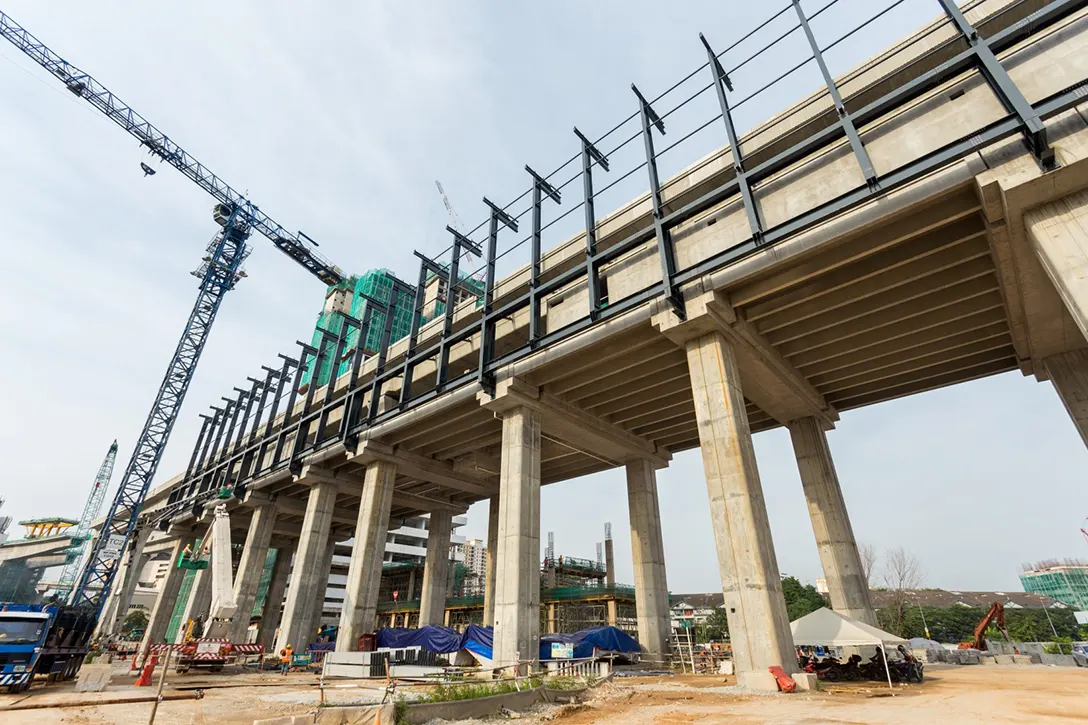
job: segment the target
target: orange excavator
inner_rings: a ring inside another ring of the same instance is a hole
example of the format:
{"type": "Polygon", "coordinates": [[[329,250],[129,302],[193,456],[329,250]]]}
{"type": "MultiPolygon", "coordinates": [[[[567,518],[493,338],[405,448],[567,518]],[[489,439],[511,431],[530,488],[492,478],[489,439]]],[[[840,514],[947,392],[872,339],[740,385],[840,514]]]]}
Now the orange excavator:
{"type": "Polygon", "coordinates": [[[958,644],[959,649],[968,649],[987,650],[985,635],[987,628],[994,623],[1002,633],[1007,641],[1012,642],[1006,627],[1004,606],[1002,602],[994,602],[974,629],[974,640],[970,642],[962,642],[958,644]]]}

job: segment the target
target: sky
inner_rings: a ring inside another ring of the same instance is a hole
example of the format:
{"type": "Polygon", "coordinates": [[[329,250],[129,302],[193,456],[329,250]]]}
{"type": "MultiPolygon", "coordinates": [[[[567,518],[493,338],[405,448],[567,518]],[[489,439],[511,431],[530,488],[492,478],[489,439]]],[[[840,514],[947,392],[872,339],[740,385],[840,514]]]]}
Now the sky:
{"type": "MultiPolygon", "coordinates": [[[[9,0],[3,10],[65,58],[89,72],[288,229],[299,229],[321,243],[320,252],[351,273],[382,267],[414,280],[413,248],[437,256],[448,244],[447,216],[433,182],[440,179],[460,217],[472,227],[485,216],[482,196],[506,204],[526,188],[525,163],[547,174],[578,151],[574,125],[596,138],[636,110],[632,82],[652,99],[706,60],[697,33],[722,49],[777,10],[778,4],[683,1],[667,6],[642,0],[558,1],[531,4],[478,0],[451,2],[192,2],[151,14],[135,2],[102,2],[89,14],[82,2],[9,0]]],[[[119,442],[118,482],[194,299],[198,280],[190,276],[214,231],[210,197],[176,171],[151,161],[132,138],[68,92],[10,44],[0,42],[0,216],[4,221],[0,283],[0,379],[0,437],[2,513],[16,517],[79,516],[100,462],[115,437],[119,442]],[[160,173],[144,178],[139,162],[150,162],[160,173]]],[[[881,552],[901,545],[919,557],[928,587],[1018,590],[1020,562],[1088,554],[1080,529],[1088,508],[1084,477],[1088,455],[1051,386],[1011,373],[844,414],[829,439],[857,538],[881,552]]],[[[198,414],[311,333],[325,288],[258,236],[245,278],[225,299],[155,483],[183,469],[199,428],[198,414]]],[[[711,591],[720,586],[699,451],[688,451],[658,474],[669,583],[673,592],[711,591]]],[[[624,474],[618,470],[544,487],[541,531],[555,531],[557,553],[592,558],[606,522],[613,523],[619,581],[632,581],[624,474]]],[[[780,569],[807,582],[820,576],[820,566],[788,435],[779,429],[754,436],[780,569]]],[[[909,0],[827,53],[833,74],[864,60],[939,12],[933,0],[909,0]]],[[[797,100],[821,82],[812,63],[737,110],[742,132],[797,100]]],[[[803,41],[795,33],[789,43],[732,74],[742,96],[792,65],[803,41]]],[[[823,45],[885,3],[841,0],[812,22],[823,45]]],[[[665,177],[726,142],[716,124],[670,152],[661,167],[665,177]]],[[[713,103],[708,94],[665,120],[674,141],[713,103]]],[[[635,174],[597,205],[601,215],[646,189],[645,177],[635,174]]],[[[487,504],[472,507],[463,535],[484,537],[487,504]]],[[[555,245],[577,229],[579,213],[556,223],[544,245],[555,245]]],[[[675,103],[708,79],[699,76],[669,97],[675,103]]],[[[642,150],[632,143],[614,157],[619,160],[642,150]]],[[[512,252],[499,271],[526,260],[512,252]]],[[[805,0],[809,14],[823,5],[805,0]]]]}

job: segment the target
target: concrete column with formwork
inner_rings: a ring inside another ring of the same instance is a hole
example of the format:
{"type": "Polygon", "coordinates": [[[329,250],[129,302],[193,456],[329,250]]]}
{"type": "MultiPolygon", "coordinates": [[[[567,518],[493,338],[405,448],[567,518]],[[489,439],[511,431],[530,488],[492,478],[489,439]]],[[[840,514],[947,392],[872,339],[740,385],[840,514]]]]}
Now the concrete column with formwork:
{"type": "Polygon", "coordinates": [[[212,600],[212,571],[210,567],[196,571],[191,588],[180,619],[180,623],[174,643],[183,643],[190,620],[201,619],[203,631],[207,628],[207,622],[212,600]]]}
{"type": "Polygon", "coordinates": [[[272,574],[262,611],[258,637],[258,641],[264,651],[269,651],[275,644],[276,632],[280,625],[284,601],[284,597],[291,569],[291,561],[295,550],[294,546],[277,549],[277,554],[273,567],[272,574]]]}
{"type": "Polygon", "coordinates": [[[1086,446],[1088,446],[1088,348],[1051,356],[1042,362],[1046,372],[1086,446]]]}
{"type": "Polygon", "coordinates": [[[347,578],[336,644],[336,651],[356,651],[361,634],[372,631],[376,623],[378,595],[396,475],[396,465],[383,459],[367,464],[365,472],[351,558],[347,578]]]}
{"type": "Polygon", "coordinates": [[[494,496],[489,499],[489,512],[485,570],[483,626],[491,626],[494,622],[495,598],[494,593],[498,551],[499,517],[500,502],[498,496],[494,496]]]}
{"type": "Polygon", "coordinates": [[[450,573],[450,545],[452,530],[452,512],[443,510],[434,510],[429,516],[428,538],[420,606],[420,626],[443,624],[446,605],[448,580],[450,573]]]}
{"type": "MultiPolygon", "coordinates": [[[[312,597],[317,596],[316,573],[327,552],[337,492],[337,482],[318,479],[310,488],[296,553],[289,582],[287,599],[284,607],[281,624],[275,647],[276,652],[291,643],[295,651],[303,652],[313,636],[312,618],[314,609],[312,597]]],[[[323,596],[325,588],[323,583],[320,588],[323,596]]]]}
{"type": "Polygon", "coordinates": [[[228,638],[231,642],[244,643],[249,626],[259,584],[266,562],[276,516],[275,507],[269,502],[263,502],[253,507],[249,528],[238,565],[234,583],[234,598],[236,610],[228,629],[228,638]]]}
{"type": "Polygon", "coordinates": [[[874,626],[878,624],[871,600],[868,583],[825,433],[819,420],[813,416],[791,421],[788,425],[821,562],[833,609],[837,612],[874,626]]]}
{"type": "Polygon", "coordinates": [[[146,524],[138,528],[126,553],[122,569],[114,585],[114,595],[109,598],[107,609],[100,618],[97,633],[119,633],[127,614],[137,585],[144,560],[143,552],[153,527],[146,524]]]}
{"type": "Polygon", "coordinates": [[[506,667],[518,664],[523,660],[536,660],[539,648],[540,610],[539,564],[540,558],[540,501],[541,423],[539,412],[523,406],[517,406],[503,412],[500,486],[499,497],[499,527],[495,579],[494,643],[494,662],[497,667],[506,667]]]}
{"type": "Polygon", "coordinates": [[[634,460],[626,464],[627,489],[633,562],[638,638],[640,644],[652,658],[661,659],[668,651],[668,639],[670,628],[670,616],[664,552],[655,467],[649,460],[634,460]]]}
{"type": "Polygon", "coordinates": [[[685,345],[723,589],[724,600],[739,685],[753,689],[777,691],[777,684],[767,667],[778,665],[788,673],[796,671],[796,656],[758,470],[734,350],[729,340],[721,332],[713,331],[686,341],[685,345]]]}
{"type": "Polygon", "coordinates": [[[177,539],[170,551],[169,565],[159,585],[159,593],[152,608],[140,648],[140,652],[146,652],[149,645],[163,642],[171,619],[186,570],[176,566],[185,548],[193,545],[194,537],[183,537],[177,539]]]}
{"type": "Polygon", "coordinates": [[[1072,347],[1083,347],[1088,340],[1088,190],[1082,190],[1025,212],[1024,223],[1036,255],[1084,338],[1072,347]]]}
{"type": "Polygon", "coordinates": [[[311,629],[315,634],[322,624],[328,584],[331,574],[332,563],[335,552],[337,537],[334,533],[330,535],[326,551],[315,572],[314,587],[314,606],[311,618],[311,629]]]}

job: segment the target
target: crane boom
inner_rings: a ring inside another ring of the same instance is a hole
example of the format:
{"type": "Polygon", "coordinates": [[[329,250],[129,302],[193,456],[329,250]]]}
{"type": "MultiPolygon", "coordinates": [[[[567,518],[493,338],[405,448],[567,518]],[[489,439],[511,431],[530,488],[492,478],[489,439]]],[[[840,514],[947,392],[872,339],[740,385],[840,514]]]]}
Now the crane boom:
{"type": "Polygon", "coordinates": [[[62,596],[71,590],[81,568],[85,555],[85,543],[90,536],[91,524],[98,515],[110,482],[115,464],[118,447],[116,439],[114,440],[95,477],[94,482],[72,540],[78,541],[74,554],[64,567],[59,578],[56,593],[62,596]]]}
{"type": "Polygon", "coordinates": [[[266,237],[279,249],[329,286],[337,284],[343,279],[341,271],[310,248],[315,242],[301,232],[291,233],[275,221],[168,137],[89,74],[66,61],[5,14],[0,11],[0,34],[25,54],[64,83],[69,92],[85,100],[134,137],[154,156],[176,168],[231,211],[239,209],[246,224],[266,237]]]}

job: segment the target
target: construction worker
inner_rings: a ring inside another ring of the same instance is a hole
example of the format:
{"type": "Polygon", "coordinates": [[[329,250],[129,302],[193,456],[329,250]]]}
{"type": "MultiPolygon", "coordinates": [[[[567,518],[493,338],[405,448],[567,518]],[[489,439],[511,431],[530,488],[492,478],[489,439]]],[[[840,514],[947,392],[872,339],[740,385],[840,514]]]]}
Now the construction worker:
{"type": "Polygon", "coordinates": [[[286,675],[290,669],[293,650],[291,645],[287,644],[285,648],[280,650],[280,663],[281,661],[280,670],[282,675],[286,675]]]}

